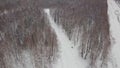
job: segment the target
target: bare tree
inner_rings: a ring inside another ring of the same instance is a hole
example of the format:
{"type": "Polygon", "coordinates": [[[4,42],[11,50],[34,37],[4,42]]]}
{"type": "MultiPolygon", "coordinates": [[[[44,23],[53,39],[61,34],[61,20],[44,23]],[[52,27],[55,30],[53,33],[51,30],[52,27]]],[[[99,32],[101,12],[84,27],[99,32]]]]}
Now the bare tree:
{"type": "Polygon", "coordinates": [[[91,68],[96,68],[96,64],[97,60],[99,57],[102,62],[101,66],[106,65],[110,47],[110,41],[109,28],[107,12],[107,0],[50,0],[52,1],[44,0],[1,0],[0,3],[0,68],[16,68],[17,66],[21,66],[21,68],[27,68],[27,65],[25,64],[26,58],[26,56],[24,56],[24,52],[28,54],[27,56],[32,60],[29,64],[31,64],[36,68],[51,68],[51,62],[55,62],[58,56],[57,51],[58,53],[58,47],[55,33],[54,32],[51,28],[49,24],[47,24],[48,20],[45,17],[43,12],[43,8],[51,8],[55,9],[51,13],[54,17],[55,21],[60,25],[67,31],[67,34],[71,40],[72,38],[73,31],[76,27],[80,30],[77,32],[83,35],[80,37],[78,36],[74,39],[78,39],[81,38],[81,40],[77,40],[82,42],[78,45],[82,45],[81,46],[79,50],[80,52],[80,56],[84,59],[90,59],[90,64],[91,68]]]}

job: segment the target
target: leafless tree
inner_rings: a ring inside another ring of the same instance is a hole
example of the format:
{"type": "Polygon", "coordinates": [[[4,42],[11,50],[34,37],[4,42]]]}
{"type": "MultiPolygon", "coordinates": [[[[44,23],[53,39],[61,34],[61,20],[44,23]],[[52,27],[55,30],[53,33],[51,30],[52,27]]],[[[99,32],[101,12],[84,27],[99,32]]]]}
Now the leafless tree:
{"type": "Polygon", "coordinates": [[[79,50],[80,52],[80,56],[84,59],[90,59],[90,64],[91,68],[96,68],[96,64],[97,60],[99,57],[102,62],[101,66],[107,65],[107,58],[109,53],[110,45],[110,41],[109,28],[107,12],[107,0],[50,0],[4,0],[0,0],[0,68],[15,68],[14,64],[17,66],[23,66],[23,68],[26,68],[27,66],[24,61],[26,59],[22,59],[22,57],[25,58],[25,56],[23,56],[23,51],[27,52],[28,50],[31,59],[32,59],[31,63],[33,64],[35,68],[51,68],[51,62],[55,62],[58,56],[58,47],[55,33],[51,28],[49,24],[47,24],[48,20],[46,19],[44,15],[43,8],[50,8],[54,9],[52,13],[54,17],[55,21],[65,29],[70,40],[71,39],[72,39],[73,30],[77,27],[79,28],[79,32],[77,32],[82,34],[81,38],[80,36],[76,37],[76,39],[82,38],[80,39],[81,43],[78,45],[82,45],[81,46],[79,50]]]}

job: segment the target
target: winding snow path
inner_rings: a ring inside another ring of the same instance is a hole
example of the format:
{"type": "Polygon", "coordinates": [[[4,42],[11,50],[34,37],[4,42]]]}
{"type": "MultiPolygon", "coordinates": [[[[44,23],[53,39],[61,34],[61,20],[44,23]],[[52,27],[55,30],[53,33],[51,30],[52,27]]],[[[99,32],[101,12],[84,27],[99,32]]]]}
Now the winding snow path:
{"type": "Polygon", "coordinates": [[[60,53],[60,58],[58,58],[58,62],[54,65],[55,67],[53,68],[86,68],[85,65],[86,67],[85,62],[84,60],[80,58],[77,48],[79,47],[77,46],[73,48],[72,48],[74,45],[71,40],[69,40],[68,36],[66,34],[64,29],[58,25],[56,24],[54,20],[50,14],[50,9],[44,9],[44,11],[46,14],[49,21],[50,25],[55,32],[57,37],[59,47],[60,53]]]}

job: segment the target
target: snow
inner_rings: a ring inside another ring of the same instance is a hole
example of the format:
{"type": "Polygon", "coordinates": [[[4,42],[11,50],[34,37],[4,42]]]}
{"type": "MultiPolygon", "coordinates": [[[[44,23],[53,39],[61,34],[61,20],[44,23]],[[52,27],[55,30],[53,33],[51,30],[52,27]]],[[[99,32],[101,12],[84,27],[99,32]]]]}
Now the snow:
{"type": "Polygon", "coordinates": [[[118,6],[115,2],[114,0],[108,0],[108,13],[109,19],[110,29],[110,33],[113,39],[111,39],[111,44],[112,42],[111,47],[111,52],[112,60],[115,62],[113,62],[116,66],[115,67],[111,67],[111,64],[107,64],[110,66],[107,68],[120,68],[120,22],[118,22],[117,18],[118,20],[117,15],[120,14],[119,11],[120,13],[120,8],[118,6]]]}
{"type": "Polygon", "coordinates": [[[27,68],[35,68],[35,65],[33,61],[33,58],[29,51],[23,51],[22,54],[22,58],[24,65],[25,63],[24,67],[27,68]]]}
{"type": "Polygon", "coordinates": [[[52,67],[57,68],[86,68],[87,66],[87,65],[86,61],[82,59],[79,55],[78,50],[78,46],[76,46],[73,44],[72,40],[69,40],[68,36],[66,34],[65,30],[60,26],[56,24],[54,20],[50,14],[50,9],[44,9],[44,11],[46,14],[49,21],[51,27],[54,31],[56,34],[58,42],[60,53],[60,58],[58,58],[58,60],[54,65],[53,63],[54,66],[52,67]],[[74,48],[71,47],[75,46],[74,48]]]}

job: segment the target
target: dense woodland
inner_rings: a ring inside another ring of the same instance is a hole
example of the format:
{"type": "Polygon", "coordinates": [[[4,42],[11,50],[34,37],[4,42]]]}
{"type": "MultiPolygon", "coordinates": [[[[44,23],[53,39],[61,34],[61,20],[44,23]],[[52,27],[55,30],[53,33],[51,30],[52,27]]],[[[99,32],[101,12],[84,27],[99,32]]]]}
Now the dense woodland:
{"type": "MultiPolygon", "coordinates": [[[[64,28],[68,35],[70,40],[74,40],[74,42],[81,41],[82,43],[78,45],[82,45],[79,48],[80,57],[81,57],[86,60],[90,60],[90,68],[96,68],[97,59],[98,57],[102,61],[101,66],[101,68],[107,68],[107,60],[110,48],[110,40],[109,27],[107,11],[108,6],[107,4],[107,0],[0,0],[0,68],[52,68],[51,64],[56,62],[59,57],[58,51],[59,53],[58,46],[56,36],[54,32],[51,28],[46,17],[44,12],[43,11],[44,8],[50,8],[51,10],[51,14],[54,18],[55,22],[60,25],[64,28]],[[32,63],[34,67],[28,67],[25,60],[28,56],[30,61],[27,63],[32,63]],[[73,37],[75,33],[74,32],[75,29],[78,29],[77,32],[78,33],[76,37],[73,37]],[[25,54],[29,54],[27,56],[23,55],[25,54]],[[80,40],[76,40],[80,38],[82,39],[80,40]]],[[[118,4],[120,2],[117,0],[116,0],[118,4]]]]}

